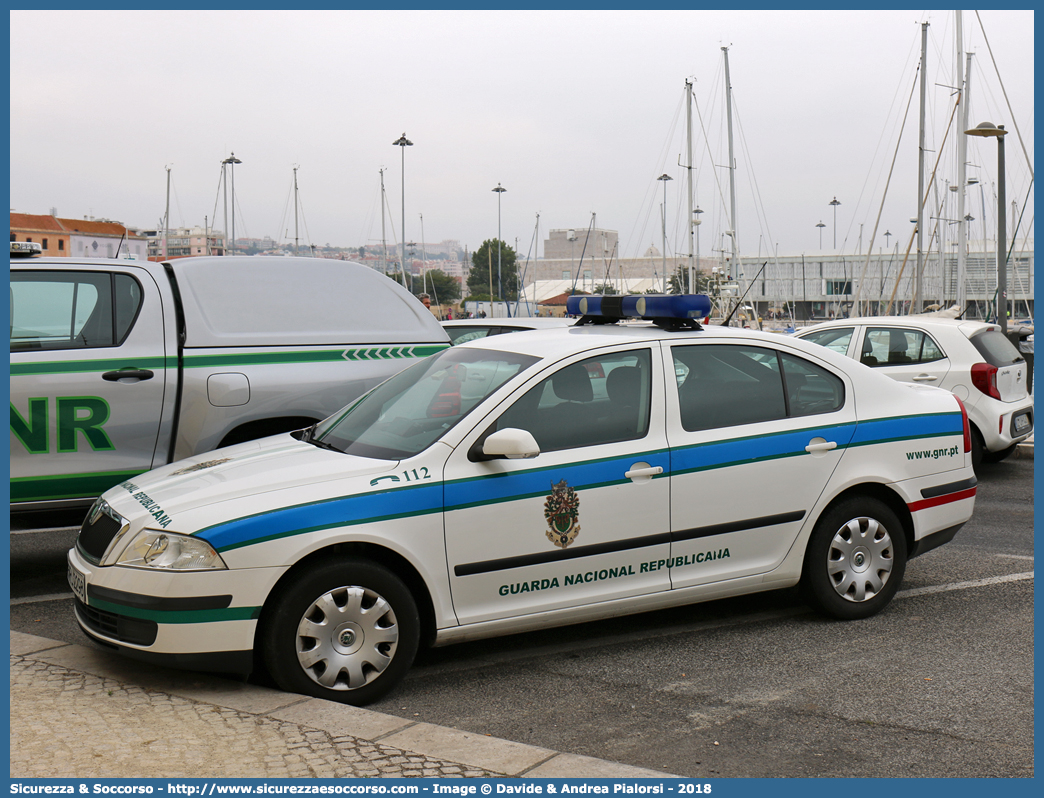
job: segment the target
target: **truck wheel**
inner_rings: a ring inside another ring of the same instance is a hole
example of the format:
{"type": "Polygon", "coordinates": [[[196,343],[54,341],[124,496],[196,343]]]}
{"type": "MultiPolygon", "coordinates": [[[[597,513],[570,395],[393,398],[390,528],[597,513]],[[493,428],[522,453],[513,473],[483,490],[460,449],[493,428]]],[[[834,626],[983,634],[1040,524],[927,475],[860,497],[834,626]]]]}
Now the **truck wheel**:
{"type": "Polygon", "coordinates": [[[802,583],[806,596],[817,609],[830,616],[847,620],[864,618],[874,615],[886,606],[897,591],[905,572],[907,550],[904,532],[898,518],[882,501],[869,497],[853,497],[828,510],[815,525],[805,555],[802,583]]]}
{"type": "Polygon", "coordinates": [[[339,558],[312,569],[304,569],[275,598],[262,630],[261,653],[271,676],[282,689],[359,706],[373,702],[383,696],[402,679],[414,660],[419,642],[420,620],[414,597],[400,579],[383,566],[367,561],[339,558]]]}

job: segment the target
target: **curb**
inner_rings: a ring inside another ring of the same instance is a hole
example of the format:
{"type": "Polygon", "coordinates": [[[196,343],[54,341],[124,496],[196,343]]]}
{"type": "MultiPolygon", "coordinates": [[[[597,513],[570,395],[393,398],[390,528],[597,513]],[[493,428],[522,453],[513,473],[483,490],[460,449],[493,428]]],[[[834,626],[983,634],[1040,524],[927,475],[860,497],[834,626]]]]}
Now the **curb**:
{"type": "Polygon", "coordinates": [[[1015,455],[1017,459],[1034,459],[1034,445],[1032,439],[1028,442],[1019,443],[1016,448],[1015,455]]]}
{"type": "Polygon", "coordinates": [[[484,735],[406,719],[335,702],[301,696],[214,675],[150,667],[101,650],[10,631],[11,655],[132,685],[152,691],[325,732],[333,737],[349,736],[366,741],[515,778],[681,778],[670,774],[583,756],[568,754],[484,735]]]}

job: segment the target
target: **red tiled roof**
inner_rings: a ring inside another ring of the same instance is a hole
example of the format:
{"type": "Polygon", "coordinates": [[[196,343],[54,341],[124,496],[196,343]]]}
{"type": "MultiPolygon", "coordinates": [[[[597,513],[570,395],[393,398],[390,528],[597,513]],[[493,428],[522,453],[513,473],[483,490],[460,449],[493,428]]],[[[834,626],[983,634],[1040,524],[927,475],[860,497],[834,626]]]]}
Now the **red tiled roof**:
{"type": "Polygon", "coordinates": [[[11,212],[10,217],[10,228],[14,231],[44,232],[62,234],[76,233],[85,235],[121,237],[126,235],[130,238],[142,238],[118,222],[57,218],[48,214],[27,214],[11,212]]]}
{"type": "Polygon", "coordinates": [[[48,214],[41,215],[17,213],[11,212],[10,217],[10,227],[12,231],[23,231],[56,233],[60,234],[65,232],[56,218],[48,214]]]}
{"type": "Polygon", "coordinates": [[[126,234],[130,238],[138,237],[123,224],[116,222],[112,222],[88,220],[63,219],[58,220],[62,226],[67,232],[98,236],[110,236],[121,237],[126,234]]]}

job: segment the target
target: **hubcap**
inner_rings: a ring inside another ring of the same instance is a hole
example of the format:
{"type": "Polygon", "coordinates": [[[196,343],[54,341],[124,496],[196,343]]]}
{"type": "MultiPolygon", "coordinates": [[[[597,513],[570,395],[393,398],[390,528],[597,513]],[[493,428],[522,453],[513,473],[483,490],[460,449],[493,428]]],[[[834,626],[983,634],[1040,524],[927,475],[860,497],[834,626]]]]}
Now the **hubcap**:
{"type": "Polygon", "coordinates": [[[846,522],[834,535],[827,554],[827,572],[832,585],[838,595],[852,602],[863,602],[871,599],[881,591],[890,577],[894,561],[892,543],[889,533],[875,518],[861,517],[846,522]]]}
{"type": "Polygon", "coordinates": [[[364,686],[380,676],[393,660],[398,642],[398,629],[391,605],[377,593],[364,587],[344,586],[330,591],[317,598],[304,613],[298,625],[296,640],[297,658],[303,670],[316,683],[333,690],[351,690],[364,686]]]}

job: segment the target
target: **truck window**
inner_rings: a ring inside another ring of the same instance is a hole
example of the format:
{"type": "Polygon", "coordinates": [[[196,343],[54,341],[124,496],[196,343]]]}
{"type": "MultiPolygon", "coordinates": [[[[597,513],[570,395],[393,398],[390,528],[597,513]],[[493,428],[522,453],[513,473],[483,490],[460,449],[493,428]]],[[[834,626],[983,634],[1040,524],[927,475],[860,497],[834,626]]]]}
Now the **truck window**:
{"type": "Polygon", "coordinates": [[[99,272],[18,271],[11,274],[10,293],[10,351],[81,349],[117,346],[127,336],[141,306],[142,290],[136,280],[128,275],[99,272]]]}

